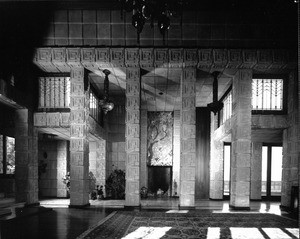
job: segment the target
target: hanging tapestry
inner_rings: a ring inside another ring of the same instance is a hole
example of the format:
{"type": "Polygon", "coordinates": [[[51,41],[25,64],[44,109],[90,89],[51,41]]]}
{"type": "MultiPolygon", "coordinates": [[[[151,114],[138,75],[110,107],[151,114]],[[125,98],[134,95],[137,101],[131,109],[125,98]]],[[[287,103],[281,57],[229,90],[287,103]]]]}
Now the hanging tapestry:
{"type": "Polygon", "coordinates": [[[172,166],[173,150],[173,112],[148,112],[148,130],[147,143],[148,165],[153,166],[172,166]]]}

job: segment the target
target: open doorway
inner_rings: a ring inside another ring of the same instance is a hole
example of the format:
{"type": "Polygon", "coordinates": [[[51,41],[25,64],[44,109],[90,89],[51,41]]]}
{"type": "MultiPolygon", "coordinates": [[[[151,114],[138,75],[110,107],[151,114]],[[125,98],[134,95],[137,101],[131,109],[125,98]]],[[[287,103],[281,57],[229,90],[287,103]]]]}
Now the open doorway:
{"type": "Polygon", "coordinates": [[[262,150],[262,189],[261,193],[262,197],[268,200],[273,199],[280,199],[281,193],[281,189],[282,167],[282,146],[280,145],[268,144],[264,144],[262,150]]]}
{"type": "Polygon", "coordinates": [[[231,143],[224,143],[224,155],[223,157],[224,161],[223,170],[224,168],[223,181],[224,179],[223,196],[224,198],[228,198],[230,194],[230,170],[231,152],[231,143]]]}

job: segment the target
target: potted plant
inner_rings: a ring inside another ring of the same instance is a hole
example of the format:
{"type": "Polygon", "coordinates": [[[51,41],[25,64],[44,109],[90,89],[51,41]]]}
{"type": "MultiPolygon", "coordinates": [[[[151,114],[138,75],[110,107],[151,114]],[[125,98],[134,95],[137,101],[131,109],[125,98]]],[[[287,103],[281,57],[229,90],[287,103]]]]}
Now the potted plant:
{"type": "Polygon", "coordinates": [[[70,191],[70,172],[66,172],[68,173],[61,179],[63,179],[63,183],[66,185],[67,193],[67,197],[69,197],[70,191]]]}
{"type": "Polygon", "coordinates": [[[105,190],[106,188],[106,194],[108,198],[117,199],[124,199],[125,197],[125,172],[122,170],[118,170],[116,169],[110,174],[106,181],[105,190]]]}

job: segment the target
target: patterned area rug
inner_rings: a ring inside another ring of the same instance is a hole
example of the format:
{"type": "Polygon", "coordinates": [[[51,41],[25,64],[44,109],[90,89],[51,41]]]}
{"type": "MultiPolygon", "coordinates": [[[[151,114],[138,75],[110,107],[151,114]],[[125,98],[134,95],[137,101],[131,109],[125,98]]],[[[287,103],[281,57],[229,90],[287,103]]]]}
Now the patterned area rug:
{"type": "Polygon", "coordinates": [[[78,239],[86,239],[103,238],[107,239],[116,238],[168,238],[173,239],[188,238],[215,238],[228,239],[243,238],[247,239],[282,238],[299,238],[298,222],[294,220],[271,214],[253,213],[214,213],[201,210],[196,210],[186,213],[171,213],[143,211],[139,212],[127,211],[121,211],[115,212],[92,228],[81,235],[78,239]]]}

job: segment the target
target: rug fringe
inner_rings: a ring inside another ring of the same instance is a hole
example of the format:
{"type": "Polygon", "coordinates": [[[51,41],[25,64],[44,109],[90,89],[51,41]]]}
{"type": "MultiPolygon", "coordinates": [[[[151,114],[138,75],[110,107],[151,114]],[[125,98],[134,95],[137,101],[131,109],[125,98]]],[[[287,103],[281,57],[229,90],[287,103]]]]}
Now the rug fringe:
{"type": "Polygon", "coordinates": [[[111,213],[106,217],[101,220],[96,224],[88,229],[80,235],[77,237],[75,238],[78,239],[82,239],[86,236],[93,230],[97,227],[99,226],[109,219],[117,213],[117,211],[114,211],[111,213]]]}

